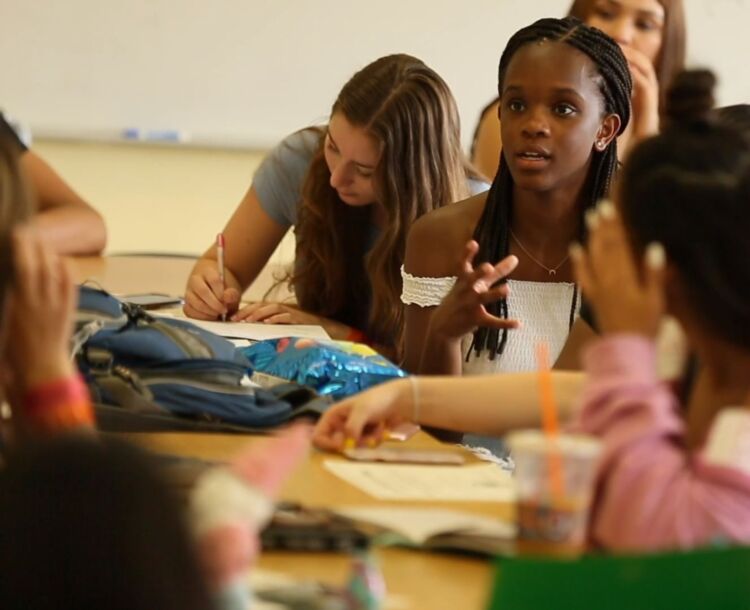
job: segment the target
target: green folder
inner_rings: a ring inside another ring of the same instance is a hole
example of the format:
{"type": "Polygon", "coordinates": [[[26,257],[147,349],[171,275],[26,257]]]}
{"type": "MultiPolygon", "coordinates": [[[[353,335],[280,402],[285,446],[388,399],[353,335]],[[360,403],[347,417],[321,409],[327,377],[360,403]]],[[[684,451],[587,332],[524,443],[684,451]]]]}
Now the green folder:
{"type": "Polygon", "coordinates": [[[494,583],[488,610],[642,610],[731,610],[750,609],[750,548],[729,548],[710,548],[691,551],[641,555],[600,556],[589,555],[577,560],[559,560],[525,557],[496,559],[494,583]]]}

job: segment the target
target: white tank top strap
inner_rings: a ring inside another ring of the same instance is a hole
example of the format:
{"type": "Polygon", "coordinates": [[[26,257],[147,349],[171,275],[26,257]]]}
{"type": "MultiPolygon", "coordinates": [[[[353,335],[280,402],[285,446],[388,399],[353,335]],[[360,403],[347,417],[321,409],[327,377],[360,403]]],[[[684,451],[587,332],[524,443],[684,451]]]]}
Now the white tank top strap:
{"type": "Polygon", "coordinates": [[[412,275],[406,272],[401,266],[402,285],[401,302],[407,305],[417,305],[420,307],[425,307],[438,306],[450,291],[455,283],[457,278],[454,276],[442,277],[422,277],[412,275]]]}

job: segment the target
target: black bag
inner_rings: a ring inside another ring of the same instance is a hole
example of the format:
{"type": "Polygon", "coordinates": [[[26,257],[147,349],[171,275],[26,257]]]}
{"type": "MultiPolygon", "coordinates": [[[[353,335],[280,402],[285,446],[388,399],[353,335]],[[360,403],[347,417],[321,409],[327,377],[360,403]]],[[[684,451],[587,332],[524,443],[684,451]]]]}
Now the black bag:
{"type": "Polygon", "coordinates": [[[285,383],[269,388],[254,387],[246,383],[250,364],[231,342],[196,326],[186,320],[153,317],[137,306],[125,304],[107,293],[84,286],[80,288],[79,306],[73,348],[79,368],[89,386],[100,429],[121,431],[178,430],[238,431],[261,431],[283,423],[297,415],[320,413],[330,402],[317,396],[313,391],[297,384],[285,383]]]}

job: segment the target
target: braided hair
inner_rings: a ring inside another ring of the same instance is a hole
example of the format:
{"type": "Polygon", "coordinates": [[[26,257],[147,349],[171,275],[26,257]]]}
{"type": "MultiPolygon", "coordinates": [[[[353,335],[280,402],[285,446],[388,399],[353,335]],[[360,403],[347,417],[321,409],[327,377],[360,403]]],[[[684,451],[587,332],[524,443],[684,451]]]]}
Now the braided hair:
{"type": "Polygon", "coordinates": [[[618,192],[622,215],[632,246],[639,255],[650,242],[657,241],[663,244],[669,262],[680,279],[685,304],[707,330],[729,343],[745,349],[750,348],[750,213],[750,140],[720,113],[712,111],[715,79],[711,71],[695,70],[678,74],[667,94],[665,129],[661,134],[639,143],[632,151],[623,170],[618,192]]]}
{"type": "MultiPolygon", "coordinates": [[[[601,31],[586,25],[577,18],[567,17],[562,19],[546,18],[520,30],[510,39],[500,59],[498,79],[498,88],[501,98],[507,68],[515,54],[526,45],[544,40],[568,44],[588,56],[597,68],[599,89],[603,99],[605,112],[619,115],[621,122],[619,134],[623,132],[629,122],[632,81],[627,62],[617,43],[601,31]]],[[[500,260],[509,254],[509,233],[512,216],[512,199],[514,182],[507,164],[501,152],[498,171],[487,196],[485,207],[474,231],[474,238],[479,244],[477,263],[500,260]]],[[[584,238],[583,212],[607,194],[618,163],[616,140],[603,151],[594,151],[586,187],[584,208],[581,212],[580,238],[584,238]]],[[[508,337],[507,331],[480,327],[474,333],[472,344],[467,354],[467,361],[473,350],[478,356],[483,350],[488,349],[490,360],[503,353],[508,337]]],[[[508,317],[507,299],[486,305],[489,312],[497,316],[508,317]]],[[[579,292],[575,287],[570,313],[569,326],[573,325],[579,292]]]]}

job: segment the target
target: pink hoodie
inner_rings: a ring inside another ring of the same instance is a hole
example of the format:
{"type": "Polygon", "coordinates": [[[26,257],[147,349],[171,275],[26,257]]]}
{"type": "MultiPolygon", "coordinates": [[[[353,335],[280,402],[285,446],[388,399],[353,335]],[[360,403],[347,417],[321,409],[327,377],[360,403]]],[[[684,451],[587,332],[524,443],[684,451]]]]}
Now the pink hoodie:
{"type": "Polygon", "coordinates": [[[590,535],[595,544],[618,550],[650,550],[694,547],[719,541],[750,544],[750,408],[725,408],[715,418],[704,445],[699,451],[689,452],[685,446],[685,425],[675,397],[668,386],[656,377],[654,343],[641,335],[617,335],[598,340],[584,355],[584,365],[588,375],[576,429],[601,438],[604,445],[597,481],[597,489],[590,526],[590,535]]]}

